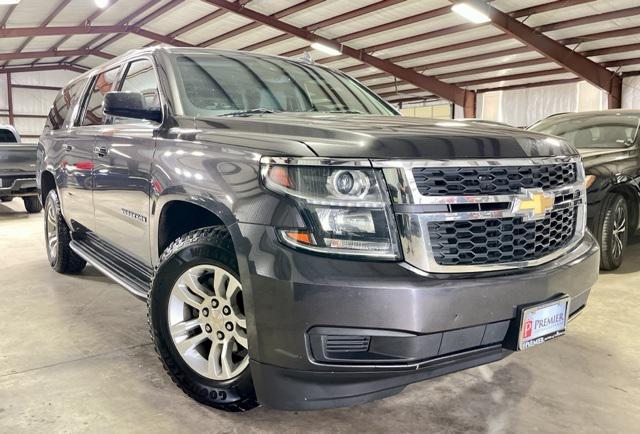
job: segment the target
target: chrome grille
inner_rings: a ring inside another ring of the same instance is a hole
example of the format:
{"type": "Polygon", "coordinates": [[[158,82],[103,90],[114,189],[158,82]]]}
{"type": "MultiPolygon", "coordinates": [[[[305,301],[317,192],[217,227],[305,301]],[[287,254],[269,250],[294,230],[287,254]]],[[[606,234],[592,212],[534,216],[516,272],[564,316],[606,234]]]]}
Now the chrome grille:
{"type": "Polygon", "coordinates": [[[458,273],[501,270],[539,265],[557,258],[575,246],[584,236],[586,217],[586,192],[584,188],[584,170],[578,157],[542,157],[538,158],[492,160],[469,160],[375,161],[373,166],[382,168],[396,216],[405,261],[416,268],[429,272],[458,273]],[[426,175],[452,174],[461,175],[464,179],[440,177],[435,189],[426,194],[423,183],[426,175]],[[544,211],[533,211],[529,207],[538,200],[544,211]],[[549,203],[549,196],[555,199],[549,203]]]}
{"type": "Polygon", "coordinates": [[[541,188],[545,190],[576,182],[576,163],[555,164],[534,166],[497,166],[475,167],[413,167],[413,174],[419,194],[431,196],[495,194],[512,194],[519,193],[522,188],[541,188]]]}
{"type": "Polygon", "coordinates": [[[522,217],[440,222],[428,222],[428,230],[435,261],[441,265],[472,265],[496,263],[507,263],[517,261],[527,261],[540,258],[567,245],[573,236],[575,231],[577,207],[572,207],[552,211],[544,219],[536,221],[524,221],[522,217]]]}

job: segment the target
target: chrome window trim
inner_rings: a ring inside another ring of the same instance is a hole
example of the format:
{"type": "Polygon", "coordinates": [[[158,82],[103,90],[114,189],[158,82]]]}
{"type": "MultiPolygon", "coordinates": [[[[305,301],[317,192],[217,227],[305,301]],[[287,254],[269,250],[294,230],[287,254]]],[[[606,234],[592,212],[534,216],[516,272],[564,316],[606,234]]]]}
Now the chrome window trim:
{"type": "Polygon", "coordinates": [[[585,173],[580,157],[552,157],[517,159],[485,160],[412,160],[372,161],[373,167],[382,168],[391,196],[391,202],[395,205],[435,205],[498,203],[502,202],[511,204],[518,194],[503,195],[425,196],[419,193],[412,172],[413,167],[460,167],[493,166],[543,165],[563,163],[576,163],[577,178],[575,183],[544,191],[552,192],[557,196],[578,192],[578,196],[554,205],[553,211],[572,206],[577,206],[576,224],[574,235],[567,245],[543,257],[532,260],[489,264],[467,265],[440,265],[435,260],[428,230],[428,223],[435,221],[470,220],[515,217],[511,206],[503,210],[487,211],[416,213],[396,212],[398,230],[405,261],[410,265],[428,273],[463,273],[495,271],[537,266],[561,257],[576,247],[584,237],[586,229],[586,191],[584,185],[585,173]]]}

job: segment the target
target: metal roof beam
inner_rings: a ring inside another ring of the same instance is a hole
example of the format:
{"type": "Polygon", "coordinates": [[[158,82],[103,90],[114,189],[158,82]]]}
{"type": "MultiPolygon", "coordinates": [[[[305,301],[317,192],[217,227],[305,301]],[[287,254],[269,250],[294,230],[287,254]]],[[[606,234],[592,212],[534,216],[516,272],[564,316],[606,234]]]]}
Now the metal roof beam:
{"type": "Polygon", "coordinates": [[[6,12],[0,21],[0,29],[5,27],[10,17],[14,11],[18,4],[14,4],[14,5],[9,6],[6,12]]]}
{"type": "Polygon", "coordinates": [[[56,50],[34,51],[7,53],[0,53],[0,60],[4,61],[11,60],[36,59],[48,57],[56,57],[83,56],[91,56],[91,55],[107,59],[111,59],[116,56],[110,54],[95,50],[77,49],[79,50],[56,50]]]}
{"type": "MultiPolygon", "coordinates": [[[[448,14],[451,12],[450,7],[447,6],[400,19],[369,28],[353,32],[335,39],[342,43],[355,39],[359,39],[368,36],[400,27],[448,14]]],[[[484,26],[481,24],[472,24],[466,23],[440,29],[385,43],[365,48],[368,52],[390,48],[434,38],[484,26]]],[[[515,18],[519,18],[583,3],[591,2],[595,0],[560,0],[510,12],[509,15],[515,18]]],[[[302,48],[283,53],[281,55],[289,56],[299,54],[309,49],[309,47],[302,48]]],[[[347,58],[343,56],[338,58],[333,58],[327,61],[334,61],[347,58]]],[[[318,63],[322,63],[326,59],[321,59],[318,63]]]]}
{"type": "MultiPolygon", "coordinates": [[[[465,48],[469,48],[507,40],[511,38],[508,34],[499,35],[476,39],[446,46],[440,47],[388,58],[387,60],[394,62],[398,62],[428,56],[465,48]]],[[[594,1],[595,0],[560,0],[510,12],[508,15],[514,18],[526,17],[533,14],[545,12],[594,1]]],[[[453,25],[452,27],[441,29],[436,33],[430,32],[397,41],[391,41],[382,46],[381,45],[367,47],[363,50],[369,51],[373,51],[385,48],[392,48],[409,43],[416,42],[449,33],[467,29],[453,25]]],[[[608,17],[598,14],[580,19],[589,19],[593,22],[606,21],[608,17]]],[[[346,72],[351,72],[367,68],[366,64],[359,64],[343,69],[346,72]]],[[[320,59],[318,63],[330,63],[344,58],[330,58],[320,59]]],[[[549,24],[556,26],[564,27],[566,22],[572,22],[576,25],[574,20],[566,20],[549,24]]],[[[581,41],[574,41],[569,40],[560,42],[568,45],[571,42],[576,43],[581,41]]],[[[528,47],[521,52],[531,50],[528,47]]],[[[342,40],[344,37],[337,39],[342,40]]]]}
{"type": "MultiPolygon", "coordinates": [[[[209,39],[197,45],[200,47],[207,47],[244,33],[261,26],[262,23],[254,21],[247,24],[209,39]]],[[[326,0],[306,0],[302,2],[270,15],[272,18],[280,19],[316,5],[325,1],[326,0]]]]}
{"type": "MultiPolygon", "coordinates": [[[[556,69],[529,72],[514,74],[506,76],[494,77],[451,83],[461,87],[474,86],[498,82],[532,78],[542,76],[566,73],[568,72],[562,68],[554,68],[556,69]]],[[[405,81],[391,81],[371,86],[369,86],[370,89],[375,90],[387,89],[396,86],[411,84],[405,81]]]]}
{"type": "MultiPolygon", "coordinates": [[[[375,3],[349,11],[344,13],[303,27],[305,30],[313,31],[352,19],[357,18],[372,12],[392,6],[407,0],[382,0],[375,3]]],[[[285,33],[260,42],[245,47],[241,50],[253,50],[292,38],[292,35],[285,33]]]]}
{"type": "MultiPolygon", "coordinates": [[[[72,0],[61,0],[57,5],[47,16],[43,22],[41,22],[40,27],[46,27],[72,0]]],[[[33,37],[29,37],[24,40],[22,44],[17,48],[16,53],[19,53],[32,41],[33,37]]],[[[8,63],[6,62],[3,64],[5,65],[8,63]]]]}
{"type": "MultiPolygon", "coordinates": [[[[120,0],[113,0],[104,8],[98,8],[81,23],[79,24],[90,25],[96,19],[110,8],[116,4],[120,0]]],[[[74,35],[66,35],[49,48],[49,50],[56,50],[65,42],[74,35]]]]}
{"type": "Polygon", "coordinates": [[[27,72],[49,71],[54,70],[68,70],[81,73],[85,72],[89,69],[76,65],[74,65],[67,63],[56,63],[52,64],[41,64],[33,66],[32,65],[24,66],[20,66],[0,67],[0,74],[27,72]]]}
{"type": "MultiPolygon", "coordinates": [[[[186,0],[172,0],[167,3],[154,11],[143,18],[135,22],[133,26],[139,28],[151,21],[155,19],[179,5],[186,0]]],[[[95,48],[99,50],[103,49],[107,46],[126,36],[125,34],[118,34],[96,46],[95,48]]],[[[82,48],[89,48],[93,42],[91,42],[88,47],[86,45],[82,48]]]]}
{"type": "Polygon", "coordinates": [[[486,13],[490,17],[492,25],[505,32],[536,51],[599,88],[609,93],[610,97],[610,106],[619,107],[621,102],[621,78],[604,67],[581,55],[576,53],[560,43],[533,29],[505,13],[480,0],[465,0],[486,13]]]}
{"type": "Polygon", "coordinates": [[[310,42],[317,42],[338,49],[344,54],[362,61],[376,67],[412,84],[469,109],[471,105],[470,101],[475,101],[475,94],[471,92],[428,76],[421,75],[411,69],[407,69],[373,56],[365,52],[339,43],[331,39],[318,36],[307,30],[292,25],[272,17],[261,14],[248,8],[244,8],[224,0],[207,0],[207,2],[223,8],[242,16],[262,23],[268,26],[293,35],[310,42]]]}
{"type": "Polygon", "coordinates": [[[131,27],[124,25],[98,26],[86,26],[66,26],[44,27],[28,27],[8,28],[0,29],[0,38],[13,38],[24,37],[47,36],[54,36],[75,35],[105,33],[124,33],[130,31],[131,27]]]}

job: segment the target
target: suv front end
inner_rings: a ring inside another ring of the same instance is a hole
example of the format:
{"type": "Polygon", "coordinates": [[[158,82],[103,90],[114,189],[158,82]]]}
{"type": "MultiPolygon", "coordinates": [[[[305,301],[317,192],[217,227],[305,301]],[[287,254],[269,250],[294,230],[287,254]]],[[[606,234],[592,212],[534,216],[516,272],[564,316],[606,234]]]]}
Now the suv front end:
{"type": "Polygon", "coordinates": [[[585,227],[586,204],[582,163],[577,156],[506,159],[396,160],[349,160],[314,158],[263,158],[261,164],[262,185],[299,210],[300,218],[297,228],[240,224],[240,230],[253,246],[246,259],[251,268],[244,284],[251,286],[251,307],[254,317],[250,337],[253,379],[260,402],[281,409],[314,409],[351,405],[394,394],[410,383],[498,360],[516,350],[520,328],[518,313],[522,307],[568,297],[570,319],[583,309],[598,273],[598,246],[585,227]]]}

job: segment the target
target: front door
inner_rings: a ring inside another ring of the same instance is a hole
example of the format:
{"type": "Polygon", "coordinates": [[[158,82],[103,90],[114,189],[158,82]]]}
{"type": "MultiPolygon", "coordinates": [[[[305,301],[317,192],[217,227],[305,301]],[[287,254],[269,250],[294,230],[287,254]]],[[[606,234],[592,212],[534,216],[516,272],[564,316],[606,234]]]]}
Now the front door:
{"type": "MultiPolygon", "coordinates": [[[[145,120],[125,118],[113,118],[108,121],[96,142],[93,173],[94,181],[93,197],[95,213],[95,233],[102,239],[110,243],[146,264],[151,265],[150,248],[149,223],[151,184],[151,168],[155,147],[155,134],[160,124],[145,120]]],[[[133,61],[127,65],[120,88],[123,91],[143,93],[147,107],[160,107],[157,79],[153,65],[147,58],[133,61]]]]}

